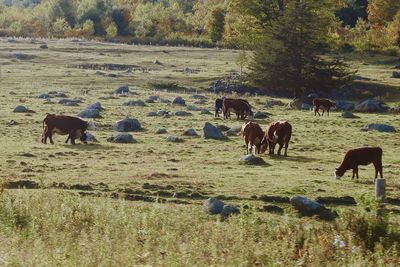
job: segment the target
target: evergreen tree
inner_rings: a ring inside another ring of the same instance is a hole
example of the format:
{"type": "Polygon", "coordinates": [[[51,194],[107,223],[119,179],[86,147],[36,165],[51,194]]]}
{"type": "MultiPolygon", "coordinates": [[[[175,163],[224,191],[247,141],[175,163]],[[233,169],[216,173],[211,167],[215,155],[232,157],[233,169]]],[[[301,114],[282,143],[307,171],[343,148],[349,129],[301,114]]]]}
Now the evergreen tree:
{"type": "Polygon", "coordinates": [[[328,32],[332,17],[326,11],[323,1],[317,0],[294,0],[289,2],[278,18],[272,21],[265,31],[264,41],[259,45],[254,54],[253,60],[250,66],[251,73],[250,78],[255,85],[267,89],[278,89],[282,91],[288,92],[293,90],[295,97],[299,97],[301,93],[307,90],[324,91],[328,91],[333,88],[340,85],[348,79],[349,73],[345,64],[337,59],[330,59],[321,55],[327,52],[328,32]]]}

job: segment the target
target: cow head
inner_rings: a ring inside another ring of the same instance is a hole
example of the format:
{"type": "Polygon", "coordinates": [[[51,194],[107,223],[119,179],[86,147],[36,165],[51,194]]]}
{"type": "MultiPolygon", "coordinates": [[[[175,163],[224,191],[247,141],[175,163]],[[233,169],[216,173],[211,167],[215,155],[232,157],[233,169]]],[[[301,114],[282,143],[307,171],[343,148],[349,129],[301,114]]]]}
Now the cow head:
{"type": "Polygon", "coordinates": [[[80,136],[80,141],[81,141],[86,144],[87,143],[86,139],[87,141],[87,136],[86,132],[82,132],[82,134],[80,136]]]}
{"type": "Polygon", "coordinates": [[[335,171],[335,178],[339,180],[344,174],[344,170],[343,172],[340,168],[336,168],[335,171]]]}
{"type": "Polygon", "coordinates": [[[261,141],[259,145],[260,147],[260,154],[262,154],[267,150],[268,146],[268,140],[265,136],[261,141]]]}

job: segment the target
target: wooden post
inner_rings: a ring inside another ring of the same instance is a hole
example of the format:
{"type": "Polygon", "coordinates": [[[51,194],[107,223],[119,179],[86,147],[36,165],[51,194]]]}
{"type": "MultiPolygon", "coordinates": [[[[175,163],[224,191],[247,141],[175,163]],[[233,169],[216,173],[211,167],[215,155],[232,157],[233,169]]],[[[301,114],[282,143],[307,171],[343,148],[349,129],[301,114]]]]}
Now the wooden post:
{"type": "Polygon", "coordinates": [[[385,179],[381,178],[377,178],[375,181],[375,196],[379,201],[384,202],[386,200],[386,196],[385,192],[386,190],[386,183],[385,179]]]}

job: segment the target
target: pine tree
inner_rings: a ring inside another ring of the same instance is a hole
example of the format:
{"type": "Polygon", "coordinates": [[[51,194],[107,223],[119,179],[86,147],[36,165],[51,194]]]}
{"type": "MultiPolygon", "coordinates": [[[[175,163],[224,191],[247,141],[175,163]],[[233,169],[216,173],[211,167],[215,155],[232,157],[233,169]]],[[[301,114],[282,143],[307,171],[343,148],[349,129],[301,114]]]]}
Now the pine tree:
{"type": "Polygon", "coordinates": [[[345,64],[338,59],[330,59],[321,55],[327,52],[328,32],[331,19],[328,12],[324,12],[324,6],[323,1],[317,0],[294,0],[289,2],[279,17],[271,22],[269,27],[266,27],[264,40],[256,50],[254,54],[250,69],[252,72],[249,77],[254,84],[267,90],[277,90],[288,92],[293,90],[295,97],[299,97],[301,93],[307,90],[322,91],[327,91],[345,82],[349,78],[349,73],[345,64]]]}

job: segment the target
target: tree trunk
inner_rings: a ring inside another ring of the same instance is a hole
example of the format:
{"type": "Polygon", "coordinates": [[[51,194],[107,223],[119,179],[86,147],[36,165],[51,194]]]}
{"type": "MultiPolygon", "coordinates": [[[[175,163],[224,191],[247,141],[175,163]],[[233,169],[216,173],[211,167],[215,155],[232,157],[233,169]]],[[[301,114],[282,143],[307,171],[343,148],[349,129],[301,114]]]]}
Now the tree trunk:
{"type": "Polygon", "coordinates": [[[294,99],[299,98],[300,98],[301,94],[301,92],[300,88],[295,88],[294,91],[294,99]]]}

